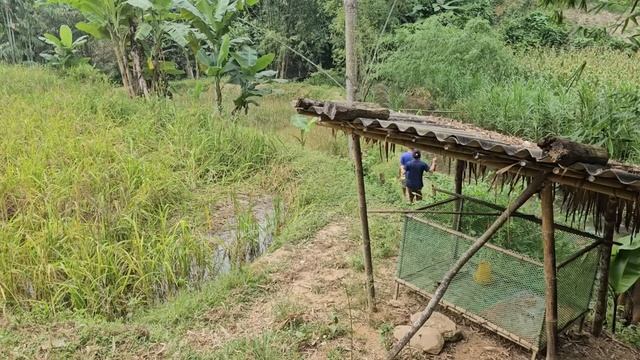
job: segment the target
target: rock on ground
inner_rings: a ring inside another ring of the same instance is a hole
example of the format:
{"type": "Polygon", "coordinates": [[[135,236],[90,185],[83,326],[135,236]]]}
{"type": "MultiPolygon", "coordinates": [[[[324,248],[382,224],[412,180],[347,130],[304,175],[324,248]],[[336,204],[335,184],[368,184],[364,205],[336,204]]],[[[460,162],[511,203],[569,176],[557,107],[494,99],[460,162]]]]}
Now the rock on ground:
{"type": "MultiPolygon", "coordinates": [[[[434,312],[422,328],[431,328],[437,330],[442,336],[445,340],[451,342],[460,340],[462,338],[462,334],[457,327],[457,325],[449,318],[445,315],[439,312],[434,312]]],[[[418,312],[411,315],[411,322],[414,323],[420,318],[421,312],[418,312]]]]}
{"type": "MultiPolygon", "coordinates": [[[[444,339],[438,330],[431,328],[423,327],[416,333],[410,341],[410,346],[423,351],[429,354],[438,355],[442,350],[445,342],[444,339]]],[[[395,327],[393,332],[395,339],[399,340],[411,330],[411,326],[405,325],[395,327]]]]}

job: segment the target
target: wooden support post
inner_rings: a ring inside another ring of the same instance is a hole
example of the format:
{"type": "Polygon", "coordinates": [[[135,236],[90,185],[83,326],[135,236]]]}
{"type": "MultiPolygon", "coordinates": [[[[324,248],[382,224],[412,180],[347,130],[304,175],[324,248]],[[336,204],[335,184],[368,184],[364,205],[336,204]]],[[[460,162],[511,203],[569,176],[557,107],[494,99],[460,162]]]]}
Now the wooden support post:
{"type": "Polygon", "coordinates": [[[618,205],[618,199],[611,197],[610,196],[605,214],[605,224],[603,232],[603,239],[598,268],[599,277],[596,298],[596,304],[594,310],[594,317],[592,327],[592,334],[597,337],[601,334],[606,316],[606,311],[608,295],[608,277],[614,231],[618,205]]]}
{"type": "Polygon", "coordinates": [[[546,360],[553,360],[557,359],[557,350],[558,330],[557,325],[558,321],[557,300],[557,285],[556,266],[553,205],[554,200],[553,185],[551,182],[546,182],[541,192],[542,226],[543,247],[544,261],[545,287],[545,326],[547,339],[546,346],[546,360]]]}
{"type": "MultiPolygon", "coordinates": [[[[347,104],[351,107],[356,100],[356,96],[358,80],[357,75],[357,46],[356,42],[357,12],[357,0],[344,0],[345,22],[345,75],[347,104]]],[[[347,143],[350,155],[355,153],[353,137],[348,137],[347,143]]]]}
{"type": "Polygon", "coordinates": [[[422,312],[419,319],[413,324],[409,332],[402,337],[392,348],[387,355],[388,360],[394,359],[406,345],[415,334],[424,324],[428,320],[443,297],[451,282],[455,276],[460,270],[471,258],[474,254],[482,248],[501,227],[517,209],[518,209],[530,198],[539,191],[546,178],[546,173],[541,173],[534,177],[525,190],[514,200],[494,222],[461,256],[447,272],[440,283],[433,296],[426,307],[422,312]]]}
{"type": "Polygon", "coordinates": [[[366,287],[367,289],[369,312],[376,312],[374,279],[372,260],[369,229],[366,198],[362,160],[362,155],[360,143],[360,137],[357,135],[352,135],[353,149],[353,157],[355,166],[357,187],[359,202],[359,210],[362,229],[363,253],[366,277],[366,287]]]}
{"type": "MultiPolygon", "coordinates": [[[[454,192],[458,195],[462,195],[462,191],[464,174],[466,163],[465,161],[458,159],[456,162],[455,183],[455,187],[454,192]]],[[[461,222],[461,215],[457,214],[454,218],[453,227],[454,230],[459,231],[461,222]]],[[[462,212],[463,202],[464,200],[461,198],[457,198],[455,205],[455,212],[460,213],[462,212]]]]}

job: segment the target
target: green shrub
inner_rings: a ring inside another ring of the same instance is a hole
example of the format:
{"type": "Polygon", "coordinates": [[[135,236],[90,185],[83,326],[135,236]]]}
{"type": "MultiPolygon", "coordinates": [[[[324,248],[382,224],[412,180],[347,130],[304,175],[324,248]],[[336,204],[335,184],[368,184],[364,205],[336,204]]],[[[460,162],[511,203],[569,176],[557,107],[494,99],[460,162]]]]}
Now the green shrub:
{"type": "Polygon", "coordinates": [[[400,89],[423,88],[429,90],[437,101],[445,106],[470,94],[488,84],[508,78],[514,73],[515,64],[509,50],[497,37],[486,20],[474,19],[468,22],[464,29],[441,25],[439,17],[432,17],[422,22],[405,26],[398,30],[393,41],[401,45],[391,53],[379,70],[378,76],[389,84],[400,89]]]}
{"type": "Polygon", "coordinates": [[[511,45],[519,47],[558,47],[566,45],[569,40],[569,32],[561,25],[560,25],[549,16],[539,11],[535,11],[525,16],[512,18],[506,21],[503,29],[505,41],[511,45]]]}

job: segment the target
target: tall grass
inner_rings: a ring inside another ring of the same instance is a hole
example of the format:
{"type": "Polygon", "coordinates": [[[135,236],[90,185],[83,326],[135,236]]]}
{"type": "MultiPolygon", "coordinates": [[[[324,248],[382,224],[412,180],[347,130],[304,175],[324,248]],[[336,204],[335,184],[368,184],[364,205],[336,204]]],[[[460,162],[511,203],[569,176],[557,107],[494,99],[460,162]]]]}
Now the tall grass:
{"type": "Polygon", "coordinates": [[[200,280],[213,259],[213,247],[200,236],[206,229],[204,215],[212,199],[199,195],[213,193],[212,189],[244,181],[279,157],[279,141],[258,131],[239,126],[210,115],[207,108],[180,107],[166,100],[131,100],[107,83],[65,80],[39,67],[0,67],[0,130],[0,281],[0,307],[16,306],[48,313],[64,309],[72,309],[112,316],[124,315],[135,307],[157,301],[192,281],[200,280]]]}
{"type": "Polygon", "coordinates": [[[490,129],[526,138],[535,141],[548,135],[558,135],[605,147],[613,158],[633,162],[640,161],[640,96],[638,55],[630,55],[621,51],[589,48],[556,50],[545,49],[514,50],[504,43],[497,32],[491,29],[481,20],[470,20],[463,29],[444,25],[435,17],[418,24],[405,27],[394,34],[392,43],[400,43],[399,48],[393,51],[381,67],[380,76],[395,93],[414,88],[426,89],[432,96],[431,102],[442,108],[451,108],[458,111],[454,116],[490,129]]]}

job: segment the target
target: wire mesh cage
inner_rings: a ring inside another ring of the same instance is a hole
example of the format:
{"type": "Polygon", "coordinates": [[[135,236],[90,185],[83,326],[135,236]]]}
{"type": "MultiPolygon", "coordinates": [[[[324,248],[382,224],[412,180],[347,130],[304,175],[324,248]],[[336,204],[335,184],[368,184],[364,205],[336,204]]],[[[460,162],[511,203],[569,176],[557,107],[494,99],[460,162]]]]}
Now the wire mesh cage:
{"type": "MultiPolygon", "coordinates": [[[[540,224],[529,219],[512,217],[464,266],[453,279],[441,303],[456,311],[529,349],[536,350],[543,348],[546,342],[544,329],[545,309],[545,282],[544,277],[542,239],[540,224]]],[[[497,210],[480,202],[453,198],[428,207],[428,212],[405,216],[402,245],[398,265],[398,281],[430,297],[448,270],[459,257],[495,220],[499,214],[497,210]]],[[[589,246],[595,241],[591,238],[555,228],[557,268],[558,329],[562,331],[588,312],[598,261],[597,247],[589,246]]]]}

